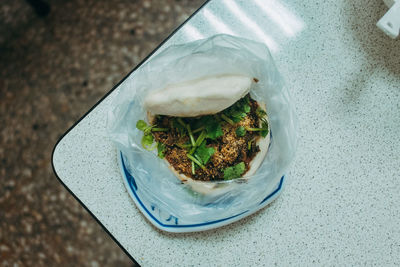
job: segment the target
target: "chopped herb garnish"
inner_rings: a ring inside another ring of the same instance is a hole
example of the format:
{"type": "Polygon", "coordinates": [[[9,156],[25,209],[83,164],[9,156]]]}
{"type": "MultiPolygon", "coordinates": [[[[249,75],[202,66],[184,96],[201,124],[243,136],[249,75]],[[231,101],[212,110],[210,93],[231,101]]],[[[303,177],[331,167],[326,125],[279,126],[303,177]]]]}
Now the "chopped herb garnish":
{"type": "Polygon", "coordinates": [[[246,117],[246,112],[245,112],[241,110],[237,110],[231,113],[232,119],[233,121],[237,123],[241,121],[242,119],[246,117]]]}
{"type": "Polygon", "coordinates": [[[196,153],[194,156],[199,162],[202,162],[200,158],[196,153]]]}
{"type": "Polygon", "coordinates": [[[190,155],[192,155],[196,149],[197,147],[196,146],[192,146],[192,147],[189,152],[190,155]]]}
{"type": "Polygon", "coordinates": [[[136,128],[144,132],[145,136],[146,135],[153,131],[153,132],[162,131],[168,131],[168,128],[157,128],[156,125],[151,126],[148,126],[146,122],[142,120],[138,120],[136,124],[136,128]]]}
{"type": "Polygon", "coordinates": [[[192,160],[191,164],[192,168],[192,174],[195,175],[195,164],[192,160]]]}
{"type": "Polygon", "coordinates": [[[153,132],[157,132],[164,131],[162,132],[168,131],[168,128],[162,128],[152,127],[151,130],[153,132]]]}
{"type": "Polygon", "coordinates": [[[246,127],[244,128],[248,131],[254,132],[259,131],[263,131],[263,129],[261,128],[254,128],[250,127],[246,127]]]}
{"type": "Polygon", "coordinates": [[[199,147],[201,143],[202,145],[203,140],[206,138],[207,134],[208,133],[204,130],[203,130],[198,137],[195,143],[196,148],[198,145],[199,147]]]}
{"type": "Polygon", "coordinates": [[[263,129],[260,134],[261,134],[262,137],[266,137],[268,134],[269,130],[267,121],[264,118],[262,121],[262,129],[263,129]]]}
{"type": "MultiPolygon", "coordinates": [[[[247,96],[246,96],[228,108],[223,111],[223,115],[224,115],[229,118],[235,123],[237,123],[247,116],[247,114],[251,109],[248,100],[247,96]]],[[[222,115],[221,117],[226,120],[222,115]]]]}
{"type": "Polygon", "coordinates": [[[246,103],[243,107],[244,111],[247,113],[249,113],[251,111],[251,107],[247,104],[246,103]]]}
{"type": "Polygon", "coordinates": [[[136,124],[136,128],[137,128],[142,131],[143,131],[145,135],[151,134],[150,133],[151,131],[154,126],[148,126],[146,122],[142,120],[139,120],[136,124]]]}
{"type": "Polygon", "coordinates": [[[197,148],[195,152],[195,156],[200,160],[203,165],[206,165],[211,157],[215,152],[215,149],[212,147],[206,147],[206,143],[204,140],[201,145],[197,148]]]}
{"type": "Polygon", "coordinates": [[[153,135],[149,134],[150,135],[143,135],[141,142],[142,145],[145,149],[150,151],[155,149],[156,147],[156,145],[155,145],[151,147],[152,143],[153,145],[154,139],[153,135]]]}
{"type": "Polygon", "coordinates": [[[192,145],[195,146],[195,142],[194,137],[192,133],[190,125],[188,123],[187,128],[189,135],[190,140],[192,145]]]}
{"type": "Polygon", "coordinates": [[[202,131],[200,130],[204,129],[205,123],[204,124],[205,120],[205,119],[209,116],[200,116],[202,117],[195,118],[191,121],[191,125],[193,129],[196,129],[192,132],[197,131],[202,131]]]}
{"type": "Polygon", "coordinates": [[[188,126],[183,122],[182,118],[177,118],[177,122],[182,126],[186,128],[188,126]]]}
{"type": "Polygon", "coordinates": [[[139,120],[138,122],[137,120],[136,127],[136,128],[142,131],[144,131],[147,127],[147,123],[143,120],[139,120]]]}
{"type": "Polygon", "coordinates": [[[203,169],[205,169],[205,166],[199,161],[194,157],[192,155],[188,154],[187,153],[187,157],[203,169]]]}
{"type": "Polygon", "coordinates": [[[184,126],[182,126],[182,124],[178,122],[179,121],[175,118],[173,119],[172,120],[172,127],[175,128],[180,135],[181,136],[185,136],[186,134],[186,127],[184,126]]]}
{"type": "Polygon", "coordinates": [[[214,140],[223,135],[223,132],[220,123],[214,118],[210,116],[209,115],[205,121],[206,124],[205,125],[207,133],[207,138],[214,140]]]}
{"type": "Polygon", "coordinates": [[[249,140],[251,141],[248,141],[248,149],[250,152],[251,149],[253,140],[249,140]]]}
{"type": "Polygon", "coordinates": [[[245,127],[245,130],[253,132],[255,132],[259,131],[261,136],[264,137],[266,137],[268,133],[269,129],[268,131],[268,122],[264,119],[262,119],[262,126],[261,128],[257,128],[245,127]]]}
{"type": "Polygon", "coordinates": [[[266,114],[265,110],[260,107],[259,106],[256,110],[256,114],[259,118],[263,118],[267,115],[266,114]]]}
{"type": "Polygon", "coordinates": [[[246,104],[250,104],[250,98],[248,94],[244,97],[244,100],[246,104]]]}
{"type": "Polygon", "coordinates": [[[235,130],[237,136],[242,137],[246,134],[246,130],[243,126],[239,126],[236,130],[236,132],[235,130]]]}
{"type": "Polygon", "coordinates": [[[241,177],[245,170],[245,163],[243,162],[241,162],[233,166],[225,168],[223,171],[225,180],[230,180],[232,179],[241,177]]]}
{"type": "Polygon", "coordinates": [[[177,146],[184,149],[190,148],[193,146],[190,144],[181,144],[177,143],[176,146],[177,146]]]}
{"type": "Polygon", "coordinates": [[[163,143],[159,142],[158,141],[157,147],[158,153],[158,158],[159,156],[162,160],[165,156],[166,147],[163,143]]]}
{"type": "Polygon", "coordinates": [[[234,122],[224,114],[221,114],[221,118],[223,119],[230,124],[233,125],[236,123],[234,122]]]}
{"type": "Polygon", "coordinates": [[[151,133],[151,128],[152,130],[153,126],[147,126],[147,124],[145,121],[141,120],[140,120],[136,123],[136,127],[140,130],[144,132],[144,134],[141,140],[141,145],[142,143],[143,148],[150,151],[156,148],[156,144],[155,146],[150,146],[153,144],[154,140],[154,138],[152,134],[151,133]]]}
{"type": "Polygon", "coordinates": [[[196,133],[201,131],[205,129],[205,126],[202,126],[192,131],[192,133],[196,133]]]}

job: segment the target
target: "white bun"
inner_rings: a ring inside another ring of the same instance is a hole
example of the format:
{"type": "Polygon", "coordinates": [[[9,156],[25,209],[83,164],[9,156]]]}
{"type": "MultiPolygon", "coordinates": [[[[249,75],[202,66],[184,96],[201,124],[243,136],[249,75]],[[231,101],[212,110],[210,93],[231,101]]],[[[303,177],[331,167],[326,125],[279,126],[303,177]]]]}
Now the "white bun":
{"type": "Polygon", "coordinates": [[[253,78],[240,75],[222,75],[218,76],[211,76],[175,84],[171,84],[160,90],[154,91],[147,95],[144,101],[144,105],[145,109],[153,114],[184,117],[193,117],[201,115],[214,114],[219,112],[230,106],[243,97],[249,92],[253,82],[253,78]]]}

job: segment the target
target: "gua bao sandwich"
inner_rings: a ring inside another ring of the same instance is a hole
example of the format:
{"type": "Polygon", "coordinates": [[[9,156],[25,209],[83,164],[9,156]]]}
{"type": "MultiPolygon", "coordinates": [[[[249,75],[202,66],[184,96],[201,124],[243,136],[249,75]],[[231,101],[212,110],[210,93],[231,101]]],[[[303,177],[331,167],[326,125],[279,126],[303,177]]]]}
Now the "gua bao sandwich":
{"type": "Polygon", "coordinates": [[[211,76],[175,84],[170,84],[161,89],[150,92],[144,99],[144,107],[147,112],[149,124],[142,120],[137,121],[136,127],[143,132],[142,144],[145,149],[150,150],[157,149],[159,157],[165,160],[175,175],[183,182],[191,186],[193,190],[207,194],[215,187],[215,181],[231,180],[241,177],[245,178],[254,175],[266,155],[270,140],[268,121],[265,104],[256,102],[250,95],[251,88],[258,82],[257,78],[238,75],[221,75],[219,76],[211,76]]]}

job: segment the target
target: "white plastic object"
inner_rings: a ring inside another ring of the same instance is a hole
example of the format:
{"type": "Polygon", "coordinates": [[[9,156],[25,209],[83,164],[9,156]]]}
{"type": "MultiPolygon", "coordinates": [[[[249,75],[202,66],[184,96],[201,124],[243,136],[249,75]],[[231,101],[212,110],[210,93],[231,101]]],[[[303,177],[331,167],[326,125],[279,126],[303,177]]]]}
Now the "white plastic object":
{"type": "Polygon", "coordinates": [[[400,33],[400,1],[388,0],[384,0],[385,4],[389,6],[390,8],[388,12],[378,21],[377,26],[389,36],[394,39],[398,37],[400,33]]]}

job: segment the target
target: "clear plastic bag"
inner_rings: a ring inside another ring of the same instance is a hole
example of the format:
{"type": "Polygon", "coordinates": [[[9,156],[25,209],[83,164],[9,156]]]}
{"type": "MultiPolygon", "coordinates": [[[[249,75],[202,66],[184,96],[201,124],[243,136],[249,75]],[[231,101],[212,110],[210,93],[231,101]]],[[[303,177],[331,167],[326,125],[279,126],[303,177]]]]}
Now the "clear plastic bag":
{"type": "Polygon", "coordinates": [[[283,85],[283,81],[275,65],[268,49],[264,44],[241,38],[228,35],[216,35],[207,39],[171,46],[152,58],[139,68],[120,85],[119,92],[115,97],[108,115],[108,124],[109,136],[117,148],[122,152],[127,169],[133,177],[142,195],[154,206],[177,217],[183,218],[187,221],[208,221],[221,219],[254,208],[270,193],[274,190],[293,158],[296,146],[296,118],[288,91],[283,85]],[[203,195],[192,191],[171,172],[165,161],[157,157],[156,152],[150,152],[144,149],[141,145],[142,132],[135,128],[136,122],[141,119],[146,119],[146,112],[143,108],[143,100],[150,91],[162,88],[167,84],[180,82],[217,74],[242,74],[257,78],[259,82],[254,86],[250,93],[255,100],[266,103],[271,139],[269,150],[263,162],[253,177],[217,182],[221,188],[233,184],[237,185],[213,195],[203,195]]]}

